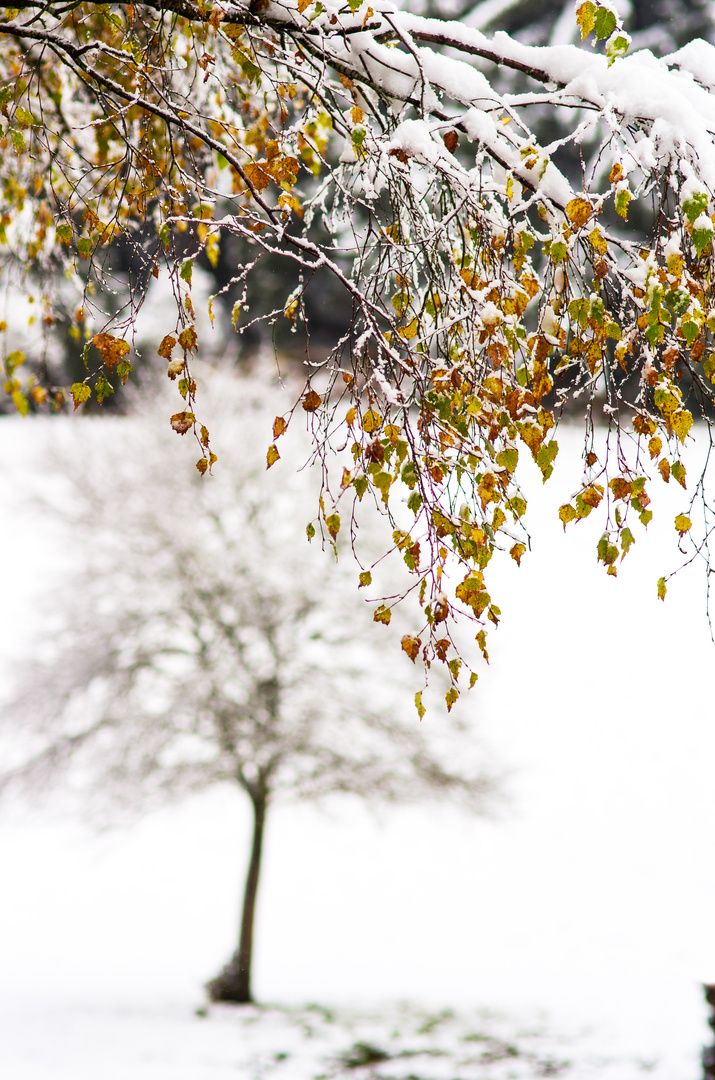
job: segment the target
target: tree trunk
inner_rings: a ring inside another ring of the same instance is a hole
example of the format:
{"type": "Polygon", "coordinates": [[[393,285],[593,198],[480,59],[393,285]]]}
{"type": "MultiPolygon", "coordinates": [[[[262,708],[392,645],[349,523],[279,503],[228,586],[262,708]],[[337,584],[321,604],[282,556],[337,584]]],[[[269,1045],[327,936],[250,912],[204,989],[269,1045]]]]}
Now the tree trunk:
{"type": "Polygon", "coordinates": [[[251,794],[254,815],[252,845],[245,886],[243,902],[239,944],[231,959],[224,967],[219,975],[205,985],[211,1001],[244,1004],[252,1003],[251,978],[254,919],[257,891],[259,880],[267,801],[265,793],[251,794]]]}

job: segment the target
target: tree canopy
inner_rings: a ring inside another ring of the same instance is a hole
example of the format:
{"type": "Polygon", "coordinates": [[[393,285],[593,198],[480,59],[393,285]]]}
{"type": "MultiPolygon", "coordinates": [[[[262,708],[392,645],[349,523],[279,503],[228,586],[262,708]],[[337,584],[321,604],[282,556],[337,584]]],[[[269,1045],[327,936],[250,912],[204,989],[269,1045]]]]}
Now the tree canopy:
{"type": "MultiPolygon", "coordinates": [[[[228,315],[239,335],[257,318],[301,326],[312,281],[327,271],[349,298],[352,321],[326,357],[306,351],[306,381],[298,400],[275,419],[267,466],[279,459],[280,437],[295,415],[307,417],[325,475],[319,515],[308,531],[330,543],[365,499],[392,518],[394,548],[404,560],[423,611],[422,626],[401,640],[410,658],[449,665],[448,705],[456,700],[462,664],[451,633],[455,612],[474,620],[477,642],[486,656],[486,629],[501,617],[484,576],[495,549],[519,561],[527,550],[526,501],[518,481],[520,455],[531,455],[547,481],[558,453],[556,426],[565,409],[586,413],[585,480],[559,510],[564,525],[600,513],[597,556],[611,577],[651,518],[649,486],[653,474],[687,488],[681,450],[697,418],[711,416],[715,374],[713,280],[715,161],[715,49],[698,39],[663,57],[630,49],[630,38],[610,4],[585,0],[574,8],[582,44],[533,46],[498,31],[490,36],[461,22],[415,15],[383,0],[253,0],[251,4],[172,0],[153,4],[23,3],[2,6],[3,215],[0,239],[15,290],[30,292],[50,343],[56,305],[75,290],[74,333],[86,371],[67,391],[46,379],[46,355],[5,349],[6,389],[19,411],[104,400],[131,375],[133,322],[154,276],[171,279],[177,315],[154,342],[180,394],[171,427],[196,436],[201,474],[216,462],[191,367],[200,343],[191,289],[197,259],[214,262],[231,236],[243,238],[248,254],[209,305],[210,318],[223,317],[222,296],[234,296],[228,315]],[[251,279],[269,256],[298,268],[298,284],[269,312],[252,310],[251,279]],[[131,254],[127,297],[117,287],[113,255],[122,244],[131,254]],[[597,419],[611,431],[604,451],[593,443],[597,419]]],[[[688,494],[674,524],[678,539],[706,558],[712,519],[700,481],[694,491],[704,499],[703,526],[695,536],[688,494]]],[[[394,598],[378,604],[373,618],[388,623],[394,598]]]]}

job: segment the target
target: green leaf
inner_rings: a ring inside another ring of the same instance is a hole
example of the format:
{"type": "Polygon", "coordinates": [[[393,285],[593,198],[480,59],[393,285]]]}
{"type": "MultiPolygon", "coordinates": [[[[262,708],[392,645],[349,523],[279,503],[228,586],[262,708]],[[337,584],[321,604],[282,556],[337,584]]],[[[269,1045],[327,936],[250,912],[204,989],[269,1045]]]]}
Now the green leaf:
{"type": "Polygon", "coordinates": [[[690,293],[685,289],[679,288],[668,291],[664,297],[664,303],[677,315],[681,315],[687,310],[690,305],[690,293]]]}
{"type": "Polygon", "coordinates": [[[517,465],[519,456],[517,448],[510,448],[502,451],[497,454],[496,459],[497,464],[505,468],[509,474],[513,473],[517,465]]]}
{"type": "Polygon", "coordinates": [[[686,485],[685,481],[686,475],[686,470],[680,461],[677,461],[672,464],[671,473],[677,482],[685,489],[686,485]]]}
{"type": "Polygon", "coordinates": [[[599,6],[595,18],[595,24],[594,28],[596,41],[609,38],[613,33],[617,26],[615,14],[610,8],[599,6]]]}
{"type": "Polygon", "coordinates": [[[630,529],[626,527],[623,530],[621,534],[621,546],[623,551],[623,555],[627,554],[631,546],[635,543],[635,539],[630,529]]]}
{"type": "Polygon", "coordinates": [[[56,225],[55,232],[56,240],[68,246],[71,244],[73,233],[72,227],[69,223],[63,222],[56,225]]]}
{"type": "Polygon", "coordinates": [[[632,193],[624,188],[617,191],[615,201],[615,208],[617,213],[626,221],[628,210],[628,206],[632,198],[632,193]]]}
{"type": "Polygon", "coordinates": [[[372,584],[372,577],[371,572],[368,570],[360,573],[359,578],[359,588],[366,587],[372,584]]]}
{"type": "Polygon", "coordinates": [[[558,453],[558,443],[554,440],[551,441],[541,446],[536,456],[536,463],[541,470],[544,482],[550,477],[553,472],[553,463],[558,453]]]}
{"type": "Polygon", "coordinates": [[[609,62],[609,66],[614,63],[616,59],[626,55],[628,51],[630,43],[629,38],[623,34],[614,33],[608,40],[606,46],[606,52],[609,62]]]}
{"type": "Polygon", "coordinates": [[[400,476],[401,480],[412,490],[417,484],[417,478],[414,461],[410,460],[402,468],[400,476]]]}
{"type": "Polygon", "coordinates": [[[186,282],[190,288],[192,283],[193,261],[190,259],[186,259],[182,264],[180,272],[180,278],[186,282]]]}
{"type": "Polygon", "coordinates": [[[701,254],[711,243],[713,239],[713,227],[711,222],[707,219],[709,223],[709,227],[704,225],[693,229],[692,237],[698,254],[701,254]]]}
{"type": "Polygon", "coordinates": [[[92,242],[90,238],[84,237],[80,237],[77,242],[77,247],[80,257],[88,260],[92,252],[92,242]]]}
{"type": "Polygon", "coordinates": [[[100,374],[95,385],[95,392],[98,403],[100,404],[109,396],[114,393],[114,389],[108,381],[103,373],[100,374]]]}
{"type": "Polygon", "coordinates": [[[703,192],[694,192],[683,203],[683,209],[690,223],[694,224],[697,219],[701,214],[706,213],[709,199],[707,194],[703,192]]]}
{"type": "Polygon", "coordinates": [[[410,495],[407,501],[407,508],[415,514],[418,513],[422,504],[422,496],[414,490],[410,495]]]}
{"type": "Polygon", "coordinates": [[[311,541],[315,537],[316,533],[315,526],[310,522],[306,527],[306,534],[309,541],[311,541]]]}

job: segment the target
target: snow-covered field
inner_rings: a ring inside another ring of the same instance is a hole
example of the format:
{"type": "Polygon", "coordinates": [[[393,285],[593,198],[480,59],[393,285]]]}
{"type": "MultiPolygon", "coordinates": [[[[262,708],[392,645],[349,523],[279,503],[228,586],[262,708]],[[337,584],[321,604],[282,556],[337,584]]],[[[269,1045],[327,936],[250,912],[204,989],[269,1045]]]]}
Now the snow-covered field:
{"type": "MultiPolygon", "coordinates": [[[[699,981],[715,978],[715,733],[712,673],[715,654],[704,618],[704,579],[695,571],[671,582],[665,605],[655,599],[655,579],[675,565],[672,516],[683,508],[678,492],[653,483],[657,518],[612,582],[595,564],[595,533],[587,521],[563,535],[554,511],[578,483],[578,437],[564,433],[559,440],[572,465],[560,469],[545,488],[533,483],[531,520],[535,549],[521,564],[499,568],[493,590],[505,617],[489,643],[492,661],[471,697],[495,756],[508,769],[511,801],[497,822],[476,821],[445,811],[404,809],[378,820],[353,803],[277,810],[269,831],[257,929],[256,990],[261,1000],[291,1007],[256,1012],[213,1009],[201,1019],[202,986],[232,951],[248,823],[238,799],[223,791],[160,813],[128,832],[91,838],[80,822],[22,820],[7,810],[0,821],[0,1075],[17,1080],[145,1080],[226,1080],[229,1076],[286,1078],[354,1076],[494,1078],[550,1075],[565,1060],[572,1078],[697,1080],[699,1047],[708,1037],[699,981]],[[420,1033],[425,1015],[393,1004],[406,998],[435,1015],[450,1007],[458,1014],[420,1033]],[[389,1056],[358,1063],[360,1042],[389,1056]],[[303,1007],[312,1000],[338,1016],[303,1007]]],[[[0,422],[3,601],[0,651],[10,660],[32,636],[38,595],[62,561],[50,526],[18,507],[12,476],[22,476],[33,427],[13,419],[0,422]]]]}

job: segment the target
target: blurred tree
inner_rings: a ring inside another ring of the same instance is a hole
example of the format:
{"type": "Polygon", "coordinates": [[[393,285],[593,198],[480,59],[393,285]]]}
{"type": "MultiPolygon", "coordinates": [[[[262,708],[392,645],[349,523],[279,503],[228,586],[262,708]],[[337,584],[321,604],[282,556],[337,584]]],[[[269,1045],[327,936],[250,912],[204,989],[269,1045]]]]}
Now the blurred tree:
{"type": "Polygon", "coordinates": [[[237,952],[207,988],[213,1000],[250,1002],[254,916],[266,817],[275,799],[317,800],[332,793],[353,794],[373,804],[428,799],[453,800],[481,813],[497,790],[469,726],[448,717],[428,727],[406,717],[394,690],[403,681],[372,638],[369,617],[340,568],[294,541],[294,525],[305,485],[278,486],[266,472],[255,431],[264,407],[265,389],[244,381],[220,388],[233,416],[222,435],[231,448],[221,474],[205,482],[174,467],[170,434],[163,440],[154,425],[121,419],[96,425],[89,421],[58,451],[56,442],[43,481],[52,501],[59,499],[75,558],[74,568],[50,597],[50,632],[18,676],[19,693],[1,715],[6,764],[0,787],[35,793],[56,782],[91,800],[96,814],[140,811],[221,783],[237,784],[251,802],[253,831],[237,952]],[[77,454],[87,463],[76,471],[77,454]]]}

